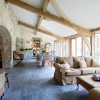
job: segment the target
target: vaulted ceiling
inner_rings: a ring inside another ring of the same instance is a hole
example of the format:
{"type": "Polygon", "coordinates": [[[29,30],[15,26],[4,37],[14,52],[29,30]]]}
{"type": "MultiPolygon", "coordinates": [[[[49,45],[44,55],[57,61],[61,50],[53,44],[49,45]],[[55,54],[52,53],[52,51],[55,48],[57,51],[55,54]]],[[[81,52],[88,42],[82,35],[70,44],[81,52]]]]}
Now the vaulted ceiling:
{"type": "MultiPolygon", "coordinates": [[[[66,23],[63,22],[63,24],[58,23],[57,24],[58,18],[57,21],[56,21],[49,18],[45,18],[43,17],[41,18],[40,14],[34,12],[30,12],[30,11],[23,8],[24,7],[19,7],[19,6],[13,3],[10,2],[13,1],[15,0],[6,0],[9,1],[11,4],[12,8],[18,20],[36,28],[37,29],[41,29],[50,32],[55,35],[55,37],[59,38],[60,37],[68,37],[68,36],[76,34],[80,32],[79,29],[83,29],[85,32],[89,33],[88,31],[91,29],[96,28],[100,26],[100,10],[99,12],[100,6],[100,0],[67,0],[19,0],[17,1],[22,1],[28,4],[36,7],[40,9],[42,11],[47,13],[45,14],[52,14],[56,16],[62,20],[64,19],[68,19],[69,21],[66,21],[66,23]],[[69,23],[70,20],[72,22],[70,23],[69,23]],[[68,24],[67,26],[66,24],[68,22],[68,24]],[[70,27],[71,26],[73,27],[70,27]]],[[[37,31],[36,33],[38,33],[38,30],[37,31]]],[[[16,3],[16,0],[15,1],[16,3]]]]}

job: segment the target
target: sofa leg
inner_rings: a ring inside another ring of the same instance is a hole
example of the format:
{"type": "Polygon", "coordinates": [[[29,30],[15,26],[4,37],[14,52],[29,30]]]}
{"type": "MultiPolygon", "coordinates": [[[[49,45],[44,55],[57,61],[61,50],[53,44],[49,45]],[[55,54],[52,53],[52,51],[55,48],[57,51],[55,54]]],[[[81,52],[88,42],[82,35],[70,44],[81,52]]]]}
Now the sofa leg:
{"type": "Polygon", "coordinates": [[[79,84],[77,82],[77,91],[79,88],[79,84]]]}

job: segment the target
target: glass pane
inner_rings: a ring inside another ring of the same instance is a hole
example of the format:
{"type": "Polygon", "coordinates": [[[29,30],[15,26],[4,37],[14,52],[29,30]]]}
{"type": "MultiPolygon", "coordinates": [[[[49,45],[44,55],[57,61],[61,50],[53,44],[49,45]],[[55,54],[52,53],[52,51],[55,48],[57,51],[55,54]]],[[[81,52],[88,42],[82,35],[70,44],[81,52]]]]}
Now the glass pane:
{"type": "Polygon", "coordinates": [[[78,37],[77,40],[77,56],[82,56],[82,41],[81,37],[78,37]]]}
{"type": "Polygon", "coordinates": [[[94,50],[94,55],[96,60],[100,61],[100,34],[96,34],[95,37],[94,45],[95,43],[94,50]]]}
{"type": "Polygon", "coordinates": [[[75,39],[72,39],[72,56],[75,56],[75,45],[76,47],[75,43],[75,39]]]}
{"type": "MultiPolygon", "coordinates": [[[[86,56],[90,56],[90,52],[84,40],[83,41],[83,55],[86,56]]],[[[89,41],[90,43],[90,37],[87,37],[87,38],[89,41]]]]}

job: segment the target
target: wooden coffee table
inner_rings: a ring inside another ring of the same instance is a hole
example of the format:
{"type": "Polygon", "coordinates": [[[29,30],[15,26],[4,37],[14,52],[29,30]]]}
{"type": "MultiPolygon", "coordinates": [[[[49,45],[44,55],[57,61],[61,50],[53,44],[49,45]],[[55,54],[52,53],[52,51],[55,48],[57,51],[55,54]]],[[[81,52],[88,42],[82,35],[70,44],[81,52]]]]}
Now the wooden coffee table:
{"type": "Polygon", "coordinates": [[[83,86],[83,87],[89,91],[93,88],[100,88],[100,81],[96,81],[94,80],[92,75],[87,75],[83,76],[79,76],[75,79],[77,79],[77,91],[79,88],[79,84],[83,86]]]}

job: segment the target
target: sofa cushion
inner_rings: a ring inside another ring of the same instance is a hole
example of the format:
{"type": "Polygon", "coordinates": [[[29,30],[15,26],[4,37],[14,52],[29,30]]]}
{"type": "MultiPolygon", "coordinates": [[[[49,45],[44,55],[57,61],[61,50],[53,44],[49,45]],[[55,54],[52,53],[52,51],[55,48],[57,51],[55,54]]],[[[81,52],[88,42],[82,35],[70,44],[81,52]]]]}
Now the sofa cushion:
{"type": "Polygon", "coordinates": [[[74,68],[79,68],[80,66],[79,65],[79,61],[84,61],[84,57],[73,57],[74,61],[74,68]]]}
{"type": "Polygon", "coordinates": [[[92,67],[100,67],[100,64],[98,63],[93,59],[92,60],[92,67]]]}
{"type": "Polygon", "coordinates": [[[63,57],[63,58],[70,66],[70,67],[74,68],[74,66],[73,57],[63,57]]]}
{"type": "Polygon", "coordinates": [[[67,69],[65,75],[68,76],[72,75],[70,76],[74,75],[72,76],[76,75],[80,75],[81,73],[81,71],[77,69],[69,69],[68,71],[67,69]]]}
{"type": "Polygon", "coordinates": [[[84,61],[79,61],[79,67],[82,68],[86,68],[87,66],[86,62],[84,61]]]}
{"type": "Polygon", "coordinates": [[[87,67],[89,68],[84,68],[80,69],[81,71],[81,73],[82,75],[87,74],[91,74],[95,73],[95,69],[93,68],[91,68],[87,67]]]}
{"type": "Polygon", "coordinates": [[[86,63],[88,67],[92,66],[92,59],[94,58],[90,57],[84,57],[86,63]]]}
{"type": "Polygon", "coordinates": [[[95,73],[100,73],[100,67],[93,67],[95,71],[95,73]]]}
{"type": "Polygon", "coordinates": [[[63,64],[64,63],[64,59],[61,57],[57,57],[56,59],[56,63],[63,64]]]}

